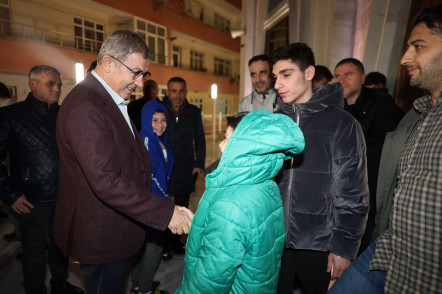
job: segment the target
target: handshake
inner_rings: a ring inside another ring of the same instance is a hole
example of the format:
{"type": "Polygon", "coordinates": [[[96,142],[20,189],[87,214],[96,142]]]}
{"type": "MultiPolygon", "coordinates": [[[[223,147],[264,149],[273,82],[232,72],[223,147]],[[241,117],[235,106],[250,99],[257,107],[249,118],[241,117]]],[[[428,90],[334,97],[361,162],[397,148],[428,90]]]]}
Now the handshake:
{"type": "Polygon", "coordinates": [[[182,235],[180,234],[185,234],[189,231],[193,217],[194,214],[188,209],[184,207],[179,206],[175,206],[173,215],[171,220],[168,226],[172,233],[182,235]]]}

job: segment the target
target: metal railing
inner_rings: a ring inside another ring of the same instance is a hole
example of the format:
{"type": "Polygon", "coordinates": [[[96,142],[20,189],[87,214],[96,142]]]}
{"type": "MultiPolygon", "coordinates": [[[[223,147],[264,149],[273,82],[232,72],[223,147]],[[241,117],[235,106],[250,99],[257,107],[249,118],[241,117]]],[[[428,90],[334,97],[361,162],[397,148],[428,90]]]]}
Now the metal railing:
{"type": "Polygon", "coordinates": [[[91,52],[98,52],[103,41],[99,41],[82,37],[78,37],[67,33],[55,30],[50,30],[30,25],[2,20],[0,20],[0,35],[27,40],[31,40],[49,44],[91,52]]]}

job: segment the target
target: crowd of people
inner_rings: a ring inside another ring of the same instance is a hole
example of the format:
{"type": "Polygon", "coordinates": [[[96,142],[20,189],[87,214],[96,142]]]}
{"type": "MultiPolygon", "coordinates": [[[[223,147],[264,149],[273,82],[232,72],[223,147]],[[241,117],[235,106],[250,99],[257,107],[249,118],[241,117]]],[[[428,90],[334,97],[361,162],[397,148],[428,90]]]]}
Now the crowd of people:
{"type": "Polygon", "coordinates": [[[253,91],[239,102],[238,114],[228,117],[225,138],[219,145],[222,155],[209,171],[205,170],[206,146],[201,111],[187,101],[187,82],[181,77],[170,77],[164,100],[158,99],[158,84],[150,76],[151,51],[137,33],[127,30],[118,30],[109,35],[102,45],[96,62],[83,81],[76,86],[59,107],[62,84],[59,70],[47,65],[34,66],[29,73],[29,93],[25,101],[14,103],[4,84],[0,84],[0,194],[4,209],[15,225],[14,235],[22,244],[23,285],[26,293],[47,294],[46,268],[49,263],[51,293],[124,293],[127,267],[131,265],[131,294],[169,293],[159,289],[154,277],[160,260],[170,260],[174,254],[185,253],[184,277],[176,293],[293,293],[295,288],[304,293],[442,293],[442,99],[442,4],[421,11],[414,19],[401,64],[407,68],[411,85],[429,93],[414,102],[412,109],[405,114],[389,94],[385,76],[378,72],[365,73],[363,62],[351,57],[338,61],[332,73],[326,66],[316,65],[313,50],[305,43],[294,43],[277,49],[271,56],[257,55],[248,62],[253,91]],[[85,283],[85,291],[67,282],[69,256],[78,261],[85,283]],[[194,192],[196,179],[205,177],[206,188],[195,215],[188,209],[190,193],[194,192]],[[143,98],[127,103],[136,87],[143,88],[143,98]],[[187,243],[183,244],[180,235],[188,233],[187,243]]]}

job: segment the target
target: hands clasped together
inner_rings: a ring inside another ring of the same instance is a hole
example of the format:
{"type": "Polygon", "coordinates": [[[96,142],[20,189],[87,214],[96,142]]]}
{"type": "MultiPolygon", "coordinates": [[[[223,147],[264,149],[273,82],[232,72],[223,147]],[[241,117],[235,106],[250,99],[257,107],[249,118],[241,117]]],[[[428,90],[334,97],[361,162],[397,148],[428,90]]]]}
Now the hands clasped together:
{"type": "Polygon", "coordinates": [[[172,218],[168,226],[172,233],[181,235],[182,234],[187,234],[190,228],[193,217],[194,214],[188,209],[184,207],[179,206],[175,206],[174,212],[172,216],[172,218]]]}

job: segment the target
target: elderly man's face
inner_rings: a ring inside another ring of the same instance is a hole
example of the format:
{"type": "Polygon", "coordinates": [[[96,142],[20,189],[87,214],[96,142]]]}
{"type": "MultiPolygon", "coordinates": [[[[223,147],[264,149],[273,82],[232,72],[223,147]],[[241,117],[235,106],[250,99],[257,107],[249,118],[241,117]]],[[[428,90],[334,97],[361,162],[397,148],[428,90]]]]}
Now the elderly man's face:
{"type": "Polygon", "coordinates": [[[32,93],[35,98],[43,102],[50,104],[57,103],[60,97],[61,93],[61,88],[62,84],[61,79],[59,75],[51,71],[43,71],[38,81],[36,80],[30,80],[29,85],[32,93]]]}
{"type": "Polygon", "coordinates": [[[120,63],[115,59],[111,70],[113,71],[110,78],[111,80],[109,84],[114,91],[124,99],[127,100],[131,97],[130,96],[135,90],[137,86],[141,88],[143,87],[143,77],[141,76],[135,79],[134,80],[134,75],[128,68],[133,70],[135,72],[140,71],[144,72],[148,71],[150,64],[150,59],[145,59],[142,54],[138,53],[132,53],[124,60],[120,61],[125,64],[118,64],[120,63]],[[128,66],[127,69],[124,65],[128,66]]]}
{"type": "Polygon", "coordinates": [[[410,77],[410,85],[432,92],[436,92],[441,91],[442,87],[442,36],[436,34],[427,27],[425,23],[421,23],[413,28],[408,43],[408,48],[401,60],[401,64],[407,66],[408,73],[410,77]]]}

